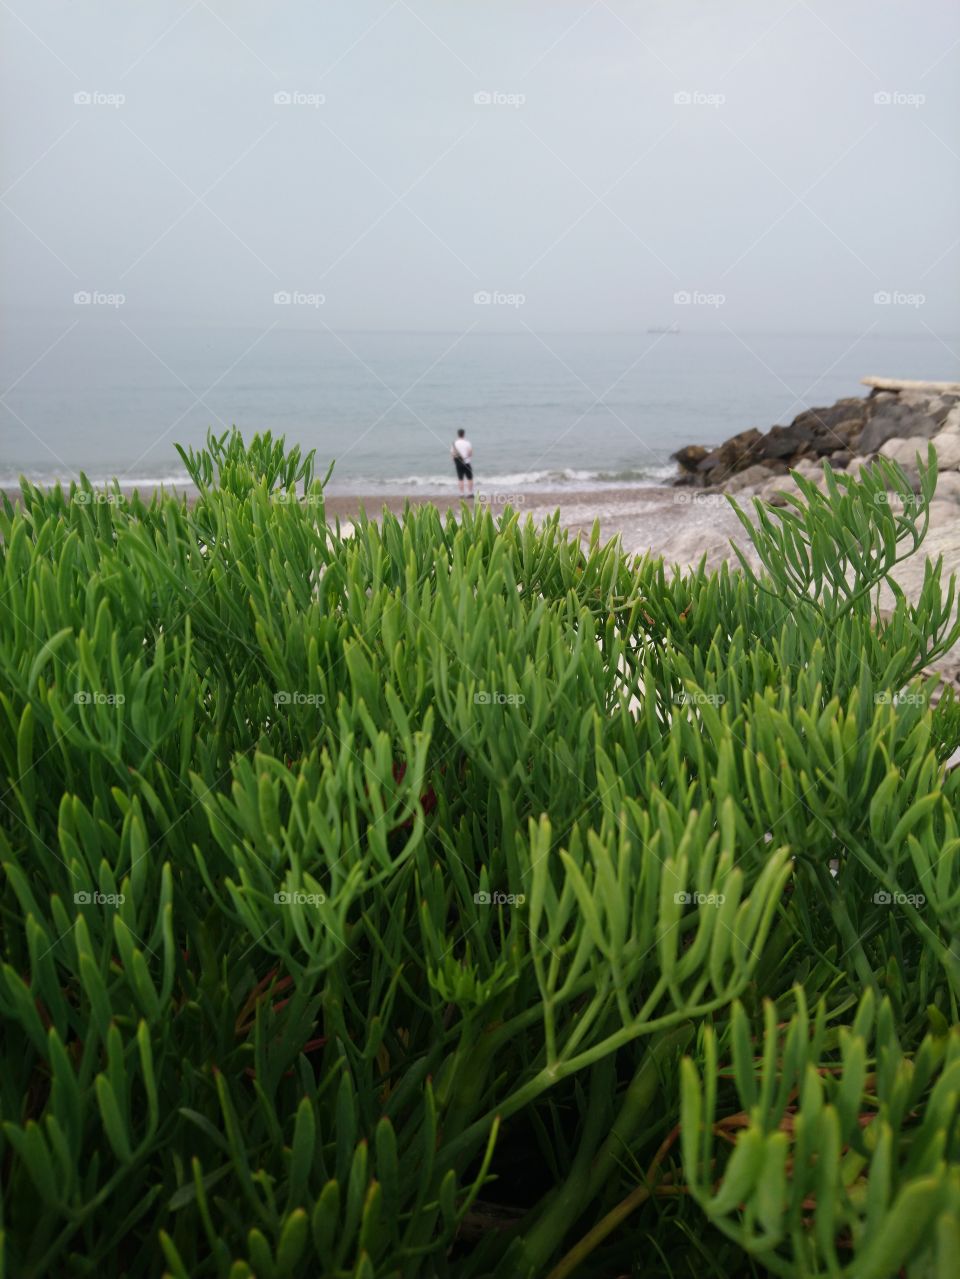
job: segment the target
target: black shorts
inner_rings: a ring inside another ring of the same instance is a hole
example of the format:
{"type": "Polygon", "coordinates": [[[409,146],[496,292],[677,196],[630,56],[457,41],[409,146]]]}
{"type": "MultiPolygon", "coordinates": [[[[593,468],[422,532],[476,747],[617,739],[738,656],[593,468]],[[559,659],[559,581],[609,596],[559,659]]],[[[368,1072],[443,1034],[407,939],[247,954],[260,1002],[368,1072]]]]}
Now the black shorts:
{"type": "Polygon", "coordinates": [[[461,481],[465,479],[472,481],[473,479],[472,464],[456,456],[454,459],[456,470],[457,478],[461,481]]]}

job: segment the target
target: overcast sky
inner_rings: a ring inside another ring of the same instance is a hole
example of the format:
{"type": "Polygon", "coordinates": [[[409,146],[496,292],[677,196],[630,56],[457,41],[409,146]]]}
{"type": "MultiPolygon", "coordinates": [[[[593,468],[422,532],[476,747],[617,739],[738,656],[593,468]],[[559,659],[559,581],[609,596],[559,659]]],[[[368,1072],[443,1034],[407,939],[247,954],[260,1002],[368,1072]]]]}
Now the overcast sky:
{"type": "Polygon", "coordinates": [[[631,330],[680,318],[690,327],[860,332],[870,325],[949,336],[960,332],[960,7],[952,0],[800,0],[661,0],[539,0],[369,0],[230,0],[4,1],[2,284],[6,320],[76,316],[74,294],[123,294],[131,314],[165,321],[262,325],[277,318],[276,293],[294,295],[283,322],[348,329],[461,330],[480,317],[482,327],[584,330],[631,330]]]}

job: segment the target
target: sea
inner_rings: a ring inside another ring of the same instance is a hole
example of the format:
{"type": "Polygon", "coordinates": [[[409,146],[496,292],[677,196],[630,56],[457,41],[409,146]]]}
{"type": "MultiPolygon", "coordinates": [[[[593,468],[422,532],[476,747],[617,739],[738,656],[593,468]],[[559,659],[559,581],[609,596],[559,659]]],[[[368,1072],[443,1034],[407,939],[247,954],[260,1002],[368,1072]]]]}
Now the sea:
{"type": "Polygon", "coordinates": [[[215,327],[129,323],[116,314],[52,325],[7,326],[0,356],[0,481],[13,487],[21,474],[46,485],[84,473],[97,484],[116,477],[124,485],[182,484],[188,477],[174,445],[199,447],[210,429],[218,434],[235,424],[246,436],[267,429],[315,453],[320,475],[332,464],[330,492],[427,495],[454,491],[450,444],[461,427],[473,444],[476,481],[486,491],[575,491],[650,486],[674,474],[670,454],[687,443],[716,444],[739,430],[788,422],[805,408],[866,392],[859,381],[865,374],[938,380],[956,378],[955,342],[931,334],[793,334],[643,330],[634,333],[340,332],[325,329],[215,327]]]}

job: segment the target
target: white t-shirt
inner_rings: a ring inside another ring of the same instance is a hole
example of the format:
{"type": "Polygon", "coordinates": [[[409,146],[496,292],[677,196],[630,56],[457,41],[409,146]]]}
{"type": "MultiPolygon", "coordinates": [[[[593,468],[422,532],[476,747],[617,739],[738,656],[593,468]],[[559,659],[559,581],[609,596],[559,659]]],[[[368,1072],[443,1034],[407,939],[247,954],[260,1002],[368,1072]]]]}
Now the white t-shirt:
{"type": "Polygon", "coordinates": [[[459,456],[463,461],[469,461],[472,457],[472,446],[468,439],[458,437],[453,444],[453,450],[454,454],[459,456]]]}

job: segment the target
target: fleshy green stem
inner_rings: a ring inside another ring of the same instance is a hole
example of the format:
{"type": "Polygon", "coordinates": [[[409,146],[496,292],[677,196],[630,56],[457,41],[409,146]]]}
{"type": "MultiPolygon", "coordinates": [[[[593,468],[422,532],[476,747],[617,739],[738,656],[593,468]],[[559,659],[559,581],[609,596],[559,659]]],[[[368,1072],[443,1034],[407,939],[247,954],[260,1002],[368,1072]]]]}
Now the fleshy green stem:
{"type": "Polygon", "coordinates": [[[528,1274],[539,1275],[569,1229],[576,1222],[598,1193],[635,1135],[650,1107],[660,1093],[663,1070],[677,1051],[683,1049],[694,1031],[688,1021],[655,1037],[627,1090],[620,1112],[606,1139],[590,1164],[573,1171],[541,1217],[525,1234],[523,1254],[528,1274]]]}

